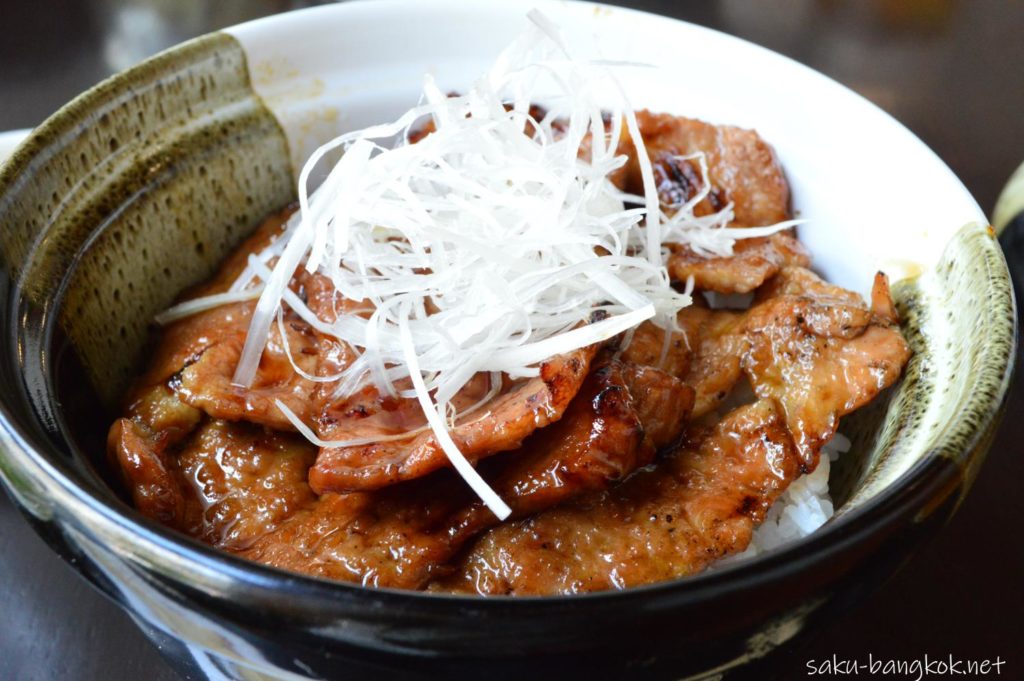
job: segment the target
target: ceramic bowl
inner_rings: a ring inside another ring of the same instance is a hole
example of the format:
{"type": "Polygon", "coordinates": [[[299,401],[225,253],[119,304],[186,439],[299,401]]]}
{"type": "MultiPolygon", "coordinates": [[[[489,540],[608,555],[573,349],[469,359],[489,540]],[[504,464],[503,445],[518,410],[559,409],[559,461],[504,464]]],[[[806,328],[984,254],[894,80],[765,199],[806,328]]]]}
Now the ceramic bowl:
{"type": "Polygon", "coordinates": [[[428,3],[404,1],[333,5],[252,22],[178,46],[85,92],[34,131],[0,172],[0,278],[5,292],[0,341],[0,474],[15,501],[49,544],[127,611],[174,662],[194,677],[273,678],[576,677],[715,678],[755,664],[769,652],[865,594],[946,521],[968,488],[993,434],[1008,387],[1015,347],[1014,302],[1005,260],[980,208],[946,166],[906,129],[856,94],[793,61],[727,35],[640,12],[569,2],[428,3]],[[532,5],[561,25],[578,55],[654,64],[619,75],[634,105],[757,128],[775,147],[789,176],[817,269],[842,285],[864,292],[879,267],[890,273],[914,356],[901,383],[883,399],[841,425],[855,446],[834,468],[831,484],[839,512],[810,538],[753,560],[733,563],[695,577],[626,591],[568,598],[484,599],[369,589],[285,573],[222,554],[146,520],[118,497],[104,479],[102,436],[128,379],[144,359],[150,319],[186,287],[201,280],[264,216],[295,197],[295,170],[315,145],[344,130],[389,118],[414,103],[425,71],[435,75],[444,89],[463,89],[524,26],[532,5]]]}

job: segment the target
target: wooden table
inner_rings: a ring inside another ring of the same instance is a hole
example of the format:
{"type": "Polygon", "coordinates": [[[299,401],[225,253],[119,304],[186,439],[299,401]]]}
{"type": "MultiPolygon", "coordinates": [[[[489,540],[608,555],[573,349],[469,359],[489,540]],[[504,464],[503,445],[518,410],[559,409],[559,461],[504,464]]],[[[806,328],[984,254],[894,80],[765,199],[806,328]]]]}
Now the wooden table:
{"type": "MultiPolygon", "coordinates": [[[[951,166],[986,210],[990,210],[1005,180],[1024,157],[1024,3],[1007,0],[823,0],[683,2],[648,0],[621,3],[710,26],[748,39],[802,61],[858,91],[904,122],[951,166]]],[[[1024,384],[1012,395],[1003,427],[967,501],[949,527],[879,592],[802,647],[781,653],[775,662],[780,678],[803,678],[806,660],[866,656],[906,659],[945,655],[1006,659],[1002,678],[1023,678],[1024,553],[1019,522],[1024,518],[1024,384]]],[[[72,96],[112,72],[174,42],[251,17],[305,4],[268,0],[204,2],[85,2],[37,0],[30,3],[6,3],[3,12],[4,37],[0,40],[0,130],[34,126],[72,96]]],[[[6,499],[0,498],[0,614],[0,679],[143,679],[159,681],[178,678],[125,614],[101,597],[43,545],[6,499]]],[[[870,200],[871,178],[865,178],[865,197],[870,200]]]]}

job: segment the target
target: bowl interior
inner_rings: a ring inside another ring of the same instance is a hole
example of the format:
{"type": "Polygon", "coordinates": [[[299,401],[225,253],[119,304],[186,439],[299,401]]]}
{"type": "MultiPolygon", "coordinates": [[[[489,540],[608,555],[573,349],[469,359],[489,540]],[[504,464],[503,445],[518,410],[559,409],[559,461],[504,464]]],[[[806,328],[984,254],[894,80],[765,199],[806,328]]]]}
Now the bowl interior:
{"type": "MultiPolygon", "coordinates": [[[[688,24],[630,10],[580,3],[534,3],[559,26],[574,57],[631,63],[612,70],[634,106],[753,128],[774,146],[791,182],[795,212],[807,221],[799,233],[814,255],[814,267],[830,280],[866,294],[875,271],[884,270],[894,282],[934,270],[946,246],[964,224],[985,224],[985,216],[962,184],[928,148],[893,119],[856,94],[796,62],[733,37],[688,24]]],[[[366,2],[253,22],[228,30],[246,48],[255,88],[286,130],[294,166],[298,168],[321,143],[342,132],[393,119],[417,100],[425,72],[434,77],[443,91],[463,90],[491,65],[498,51],[527,27],[526,6],[515,1],[470,7],[456,2],[421,4],[398,2],[387,8],[403,22],[380,22],[379,8],[366,2]],[[340,44],[335,38],[342,25],[348,38],[340,44]]],[[[854,440],[859,455],[841,459],[833,476],[832,493],[841,505],[850,500],[890,448],[881,423],[888,413],[888,396],[872,409],[847,420],[842,431],[854,440]]],[[[904,471],[924,453],[889,460],[887,480],[904,471]]]]}
{"type": "Polygon", "coordinates": [[[176,48],[89,91],[39,128],[0,173],[3,265],[15,293],[18,337],[9,376],[25,391],[33,413],[22,414],[50,444],[53,458],[75,473],[77,482],[102,489],[102,430],[130,376],[145,358],[151,319],[185,288],[203,279],[261,218],[293,198],[295,170],[315,147],[338,133],[394,117],[416,102],[425,71],[436,76],[442,89],[464,89],[526,25],[525,11],[536,5],[561,27],[576,55],[655,65],[616,69],[633,105],[755,128],[776,148],[791,182],[795,208],[808,222],[799,232],[814,254],[816,268],[837,283],[865,293],[878,268],[891,274],[916,355],[905,379],[886,399],[840,427],[856,444],[834,471],[833,492],[845,513],[867,502],[921,460],[941,454],[965,463],[1005,392],[1013,346],[1013,303],[1004,261],[977,205],[948,168],[914,136],[866,100],[791,60],[731,37],[681,22],[615,8],[566,2],[428,3],[400,1],[346,3],[255,21],[176,48]]]}
{"type": "Polygon", "coordinates": [[[342,132],[392,119],[418,101],[425,72],[433,75],[442,91],[463,91],[491,65],[500,50],[528,27],[526,11],[535,6],[561,27],[570,50],[579,59],[601,59],[639,64],[612,69],[634,106],[756,129],[776,150],[791,182],[795,211],[808,221],[800,235],[815,254],[815,266],[833,282],[866,294],[875,270],[885,269],[895,281],[933,266],[955,232],[966,223],[987,220],[962,184],[922,142],[871,103],[820,74],[789,59],[739,39],[701,27],[645,13],[599,5],[560,2],[422,3],[385,0],[385,4],[359,2],[255,21],[227,30],[241,42],[249,59],[254,87],[281,123],[289,139],[293,164],[298,168],[318,145],[342,132]],[[403,17],[402,21],[379,21],[384,14],[403,17]]]}

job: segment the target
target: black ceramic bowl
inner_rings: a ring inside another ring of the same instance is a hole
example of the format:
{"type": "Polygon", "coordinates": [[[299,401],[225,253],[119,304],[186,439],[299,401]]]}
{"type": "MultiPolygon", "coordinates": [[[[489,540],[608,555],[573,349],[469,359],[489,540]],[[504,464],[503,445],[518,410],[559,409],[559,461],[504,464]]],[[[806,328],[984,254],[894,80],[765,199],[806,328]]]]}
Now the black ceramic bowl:
{"type": "Polygon", "coordinates": [[[187,286],[201,280],[266,215],[294,197],[293,165],[315,144],[343,129],[394,113],[424,70],[436,65],[457,88],[521,28],[524,4],[352,3],[282,16],[188,42],[103,83],[72,102],[36,130],[0,172],[0,280],[5,290],[0,341],[0,474],[14,501],[51,546],[129,613],[175,662],[199,678],[418,678],[426,676],[505,678],[711,678],[749,665],[868,591],[897,568],[955,510],[988,446],[1007,391],[1015,345],[1014,302],[1003,255],[972,198],[938,159],[898,124],[842,87],[772,53],[707,30],[635,12],[571,3],[536,3],[575,34],[599,34],[624,50],[623,58],[684,60],[689,49],[707,56],[705,74],[679,87],[701,111],[660,101],[652,106],[724,120],[758,117],[790,173],[798,208],[825,226],[804,233],[824,271],[846,284],[877,267],[868,245],[921,276],[900,281],[894,288],[915,354],[903,380],[885,399],[842,424],[855,446],[832,470],[837,516],[813,536],[783,549],[686,579],[620,592],[561,598],[485,599],[370,589],[295,575],[236,559],[159,526],[132,510],[104,480],[103,435],[118,397],[144,356],[150,319],[187,286]],[[876,222],[847,229],[866,215],[844,198],[843,174],[862,171],[882,180],[912,173],[920,185],[878,190],[876,222]],[[798,106],[761,100],[765,75],[780,77],[804,95],[798,106]],[[892,156],[882,169],[861,145],[883,143],[892,156]],[[857,129],[842,129],[829,113],[856,116],[857,129]],[[667,57],[656,50],[666,41],[675,47],[667,57]]]}

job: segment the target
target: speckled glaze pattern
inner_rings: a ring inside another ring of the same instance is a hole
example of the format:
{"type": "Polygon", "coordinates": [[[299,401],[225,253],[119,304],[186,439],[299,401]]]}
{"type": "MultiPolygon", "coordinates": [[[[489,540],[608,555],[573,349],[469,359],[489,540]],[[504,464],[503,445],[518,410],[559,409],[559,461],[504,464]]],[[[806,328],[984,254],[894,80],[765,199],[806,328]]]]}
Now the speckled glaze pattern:
{"type": "Polygon", "coordinates": [[[925,457],[945,457],[962,469],[967,484],[961,489],[965,494],[983,457],[975,455],[984,448],[999,414],[994,407],[1008,388],[1016,343],[1015,306],[1012,285],[1006,273],[1006,263],[994,231],[986,225],[970,224],[961,229],[948,245],[937,268],[915,279],[897,282],[892,289],[902,320],[902,329],[914,353],[899,384],[888,395],[842,421],[841,431],[853,441],[852,456],[842,457],[832,472],[831,488],[840,504],[837,515],[848,513],[867,502],[925,457]]]}
{"type": "Polygon", "coordinates": [[[4,230],[0,234],[0,257],[20,282],[27,298],[41,307],[50,304],[70,268],[58,321],[78,352],[98,394],[108,404],[115,404],[138,365],[153,315],[168,306],[184,287],[208,277],[227,252],[266,214],[290,200],[294,190],[286,140],[278,125],[251,90],[244,53],[233,39],[221,33],[192,41],[170,55],[152,59],[115,82],[108,81],[84,94],[39,128],[3,169],[0,185],[7,187],[0,202],[4,230]]]}
{"type": "Polygon", "coordinates": [[[894,287],[915,354],[905,379],[881,402],[843,422],[840,429],[854,440],[854,450],[837,463],[833,483],[841,512],[805,541],[689,578],[630,590],[566,598],[486,599],[369,589],[282,572],[223,554],[153,523],[119,500],[96,471],[103,441],[69,429],[70,417],[91,402],[114,402],[145,351],[151,316],[199,280],[266,214],[291,200],[294,192],[288,140],[252,90],[244,53],[232,37],[217,34],[177,47],[87,92],[41,126],[0,173],[0,288],[9,294],[0,321],[0,378],[0,478],[45,540],[96,586],[126,609],[188,678],[499,679],[544,678],[719,679],[741,668],[741,678],[760,678],[755,666],[776,648],[865,595],[947,520],[979,465],[1005,399],[1015,344],[1014,303],[1007,268],[992,234],[984,226],[970,225],[956,236],[936,272],[894,287]],[[54,334],[67,336],[92,385],[70,395],[57,389],[54,334]]]}

